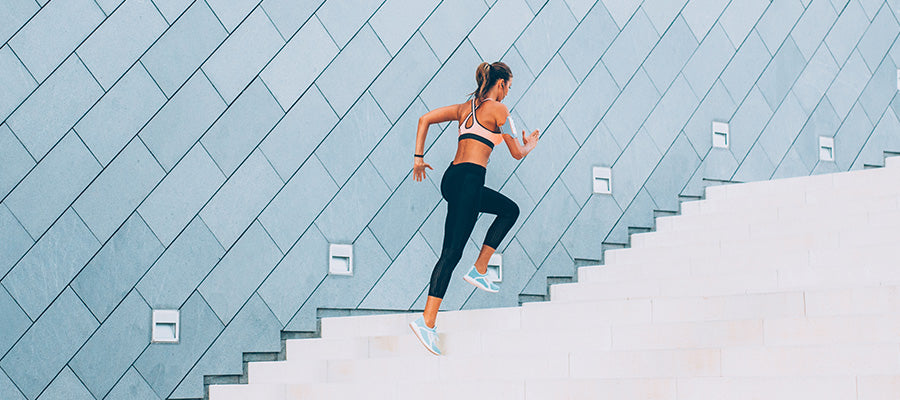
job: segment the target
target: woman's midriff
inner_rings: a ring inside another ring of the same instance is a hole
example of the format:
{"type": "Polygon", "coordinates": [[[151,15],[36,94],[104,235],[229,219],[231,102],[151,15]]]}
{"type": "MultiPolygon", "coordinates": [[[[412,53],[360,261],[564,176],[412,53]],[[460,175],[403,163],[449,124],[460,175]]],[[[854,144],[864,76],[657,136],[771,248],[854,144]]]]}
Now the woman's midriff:
{"type": "Polygon", "coordinates": [[[486,167],[488,159],[491,153],[492,149],[486,145],[473,139],[464,139],[459,141],[456,154],[452,164],[460,164],[458,163],[468,162],[480,165],[486,167]]]}

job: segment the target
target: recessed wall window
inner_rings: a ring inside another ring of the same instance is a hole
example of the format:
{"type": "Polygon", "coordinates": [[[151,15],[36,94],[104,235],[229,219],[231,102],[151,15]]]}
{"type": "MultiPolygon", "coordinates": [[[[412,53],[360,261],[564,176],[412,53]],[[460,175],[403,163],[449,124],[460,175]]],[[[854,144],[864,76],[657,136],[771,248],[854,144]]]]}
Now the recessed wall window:
{"type": "Polygon", "coordinates": [[[729,142],[729,124],[724,122],[712,121],[712,128],[713,138],[712,136],[713,147],[720,148],[728,148],[729,142]]]}
{"type": "Polygon", "coordinates": [[[179,310],[152,310],[152,343],[178,343],[179,339],[179,310]]]}
{"type": "Polygon", "coordinates": [[[352,245],[348,244],[330,244],[329,259],[329,274],[334,275],[353,275],[353,252],[352,245]]]}
{"type": "Polygon", "coordinates": [[[495,282],[502,282],[502,254],[498,253],[494,253],[491,257],[488,262],[488,268],[487,273],[490,278],[495,282]]]}
{"type": "Polygon", "coordinates": [[[819,159],[822,161],[834,161],[834,141],[833,137],[829,137],[819,136],[819,159]]]}
{"type": "Polygon", "coordinates": [[[611,194],[611,168],[603,167],[596,167],[596,166],[592,168],[593,192],[599,194],[611,194]]]}

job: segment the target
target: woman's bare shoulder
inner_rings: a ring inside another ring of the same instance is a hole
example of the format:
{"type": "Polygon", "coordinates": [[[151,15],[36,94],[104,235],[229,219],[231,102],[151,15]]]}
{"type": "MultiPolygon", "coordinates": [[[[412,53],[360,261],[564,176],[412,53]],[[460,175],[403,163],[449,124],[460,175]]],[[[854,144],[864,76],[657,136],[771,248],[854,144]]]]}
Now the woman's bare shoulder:
{"type": "Polygon", "coordinates": [[[485,106],[487,112],[496,118],[500,126],[504,122],[510,113],[506,105],[498,101],[492,100],[485,102],[484,106],[485,106]]]}

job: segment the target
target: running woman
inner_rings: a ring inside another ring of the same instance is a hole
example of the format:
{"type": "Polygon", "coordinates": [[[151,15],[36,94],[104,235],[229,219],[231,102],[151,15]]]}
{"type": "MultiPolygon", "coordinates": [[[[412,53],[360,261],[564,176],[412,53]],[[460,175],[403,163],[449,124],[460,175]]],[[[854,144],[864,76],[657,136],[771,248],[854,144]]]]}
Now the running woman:
{"type": "Polygon", "coordinates": [[[440,355],[435,324],[440,304],[446,292],[452,272],[458,263],[480,212],[496,215],[486,234],[479,256],[463,279],[480,289],[496,293],[500,288],[487,275],[487,263],[518,217],[519,207],[506,196],[484,186],[487,163],[494,146],[504,141],[512,157],[519,161],[535,147],[538,140],[538,129],[526,137],[523,129],[521,144],[511,134],[501,133],[501,128],[507,121],[510,112],[502,102],[511,88],[512,72],[504,62],[483,63],[477,67],[476,75],[477,89],[471,94],[474,98],[464,103],[438,108],[419,117],[414,158],[413,177],[417,182],[426,178],[425,169],[434,169],[424,161],[424,148],[429,125],[449,121],[458,121],[458,145],[455,157],[441,179],[441,194],[448,204],[441,254],[432,273],[427,301],[423,315],[409,324],[420,342],[435,355],[440,355]]]}

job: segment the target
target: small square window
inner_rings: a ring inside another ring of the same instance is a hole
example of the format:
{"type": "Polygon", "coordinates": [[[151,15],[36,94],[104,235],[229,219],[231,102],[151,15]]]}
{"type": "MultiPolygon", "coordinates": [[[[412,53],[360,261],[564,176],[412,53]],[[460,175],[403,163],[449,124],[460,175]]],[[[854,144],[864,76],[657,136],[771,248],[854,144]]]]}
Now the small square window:
{"type": "Polygon", "coordinates": [[[823,161],[834,161],[834,141],[833,137],[829,137],[819,136],[819,159],[823,161]]]}
{"type": "Polygon", "coordinates": [[[729,140],[729,124],[721,122],[713,121],[712,124],[713,137],[712,139],[713,143],[713,147],[720,148],[728,148],[729,140]]]}
{"type": "Polygon", "coordinates": [[[179,339],[179,310],[152,310],[152,343],[178,343],[179,339]]]}
{"type": "Polygon", "coordinates": [[[353,266],[352,245],[348,244],[330,244],[329,265],[329,274],[334,275],[353,275],[353,266]]]}
{"type": "Polygon", "coordinates": [[[593,169],[593,192],[599,194],[611,194],[611,169],[606,167],[596,167],[596,165],[593,169]]]}
{"type": "Polygon", "coordinates": [[[494,253],[491,257],[488,262],[488,268],[487,273],[490,278],[495,282],[502,282],[502,254],[498,253],[494,253]]]}

